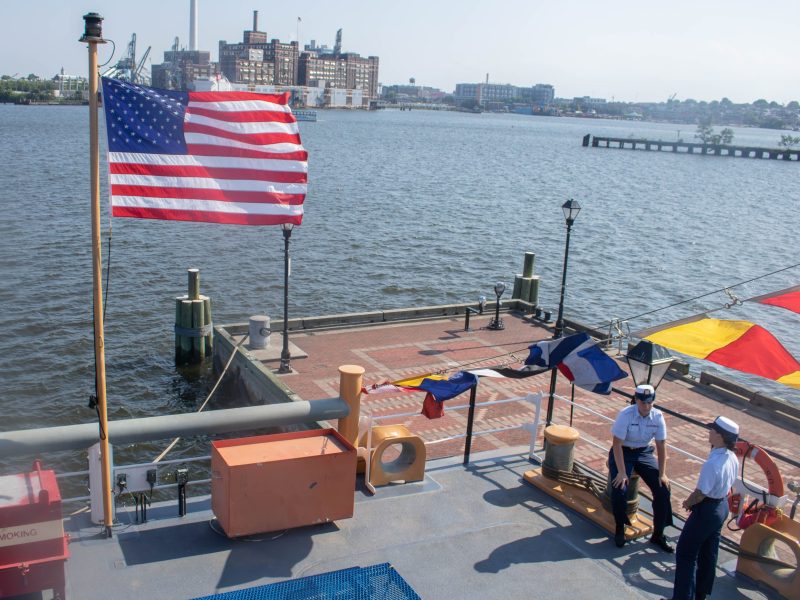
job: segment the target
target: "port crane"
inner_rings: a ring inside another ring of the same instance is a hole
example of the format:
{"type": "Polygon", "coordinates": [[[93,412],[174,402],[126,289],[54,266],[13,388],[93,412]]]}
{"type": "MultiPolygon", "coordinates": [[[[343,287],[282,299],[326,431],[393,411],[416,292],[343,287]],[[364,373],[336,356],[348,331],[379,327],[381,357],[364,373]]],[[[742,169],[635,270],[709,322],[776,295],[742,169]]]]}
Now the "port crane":
{"type": "Polygon", "coordinates": [[[146,85],[150,85],[150,77],[149,73],[144,67],[146,61],[151,50],[149,45],[140,60],[137,63],[136,56],[136,33],[133,33],[130,42],[128,43],[126,55],[119,59],[115,65],[103,73],[104,76],[146,85]]]}

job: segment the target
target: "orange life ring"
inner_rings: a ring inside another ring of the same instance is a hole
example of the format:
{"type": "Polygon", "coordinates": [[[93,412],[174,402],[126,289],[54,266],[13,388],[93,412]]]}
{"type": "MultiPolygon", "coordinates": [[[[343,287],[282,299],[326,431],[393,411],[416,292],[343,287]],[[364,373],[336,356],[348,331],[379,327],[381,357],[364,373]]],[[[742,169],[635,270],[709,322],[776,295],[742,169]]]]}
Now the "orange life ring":
{"type": "MultiPolygon", "coordinates": [[[[739,477],[728,497],[729,512],[733,513],[736,523],[742,530],[757,522],[768,524],[778,519],[779,506],[774,506],[769,497],[755,498],[748,503],[747,489],[739,477]]],[[[736,445],[735,450],[737,457],[743,461],[749,458],[754,460],[764,473],[768,484],[768,496],[778,499],[782,498],[785,494],[784,482],[775,462],[768,453],[761,448],[740,440],[736,445]]]]}

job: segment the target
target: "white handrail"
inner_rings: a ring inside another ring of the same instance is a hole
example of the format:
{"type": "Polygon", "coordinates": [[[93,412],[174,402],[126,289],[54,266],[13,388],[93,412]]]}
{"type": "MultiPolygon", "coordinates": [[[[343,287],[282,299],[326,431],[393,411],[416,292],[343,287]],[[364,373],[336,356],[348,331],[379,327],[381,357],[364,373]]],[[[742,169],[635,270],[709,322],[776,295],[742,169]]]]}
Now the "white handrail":
{"type": "MultiPolygon", "coordinates": [[[[541,392],[517,397],[479,403],[475,403],[475,408],[519,402],[529,402],[534,405],[534,419],[532,423],[509,427],[473,432],[473,436],[483,435],[522,428],[531,431],[531,438],[529,452],[529,458],[535,457],[534,448],[541,417],[541,408],[542,396],[541,392]]],[[[423,416],[417,411],[409,413],[400,413],[378,416],[373,416],[368,413],[362,417],[366,419],[365,425],[367,436],[367,447],[358,448],[359,456],[365,458],[365,484],[368,490],[374,495],[376,490],[370,481],[371,468],[370,459],[372,451],[372,428],[374,422],[392,419],[423,416]]],[[[425,445],[430,445],[467,437],[465,433],[430,441],[422,440],[425,445]]],[[[470,404],[449,407],[447,411],[470,409],[470,404]]]]}

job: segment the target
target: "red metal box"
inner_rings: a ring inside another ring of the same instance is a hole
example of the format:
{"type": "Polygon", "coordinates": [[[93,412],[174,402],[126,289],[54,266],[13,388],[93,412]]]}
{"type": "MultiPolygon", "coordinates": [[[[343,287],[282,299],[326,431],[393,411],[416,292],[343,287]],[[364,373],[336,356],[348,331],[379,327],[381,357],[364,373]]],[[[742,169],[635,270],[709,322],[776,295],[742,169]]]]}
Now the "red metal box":
{"type": "Polygon", "coordinates": [[[61,498],[55,474],[52,470],[43,470],[36,460],[33,472],[0,477],[0,598],[49,589],[54,589],[56,595],[63,598],[64,578],[64,561],[68,558],[67,538],[64,533],[61,506],[61,498]]]}
{"type": "Polygon", "coordinates": [[[333,521],[353,517],[357,450],[334,429],[325,429],[260,436],[212,442],[212,510],[229,538],[333,521]]]}

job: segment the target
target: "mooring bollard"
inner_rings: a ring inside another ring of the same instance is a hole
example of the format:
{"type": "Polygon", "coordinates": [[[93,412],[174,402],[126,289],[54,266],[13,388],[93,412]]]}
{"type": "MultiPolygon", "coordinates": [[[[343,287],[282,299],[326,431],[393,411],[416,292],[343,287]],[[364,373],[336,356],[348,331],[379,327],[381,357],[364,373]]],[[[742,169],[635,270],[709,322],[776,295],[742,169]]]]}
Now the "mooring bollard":
{"type": "Polygon", "coordinates": [[[558,472],[572,472],[574,461],[574,445],[580,436],[578,430],[568,426],[560,425],[551,425],[545,428],[544,433],[546,444],[543,474],[548,477],[558,472]]]}
{"type": "Polygon", "coordinates": [[[188,270],[188,294],[175,298],[175,365],[196,364],[202,362],[207,355],[211,355],[213,339],[211,311],[211,302],[208,297],[200,294],[200,278],[199,269],[193,268],[188,270]]]}
{"type": "Polygon", "coordinates": [[[249,338],[250,342],[249,347],[253,349],[263,349],[269,346],[271,330],[270,325],[270,318],[265,315],[254,315],[249,318],[249,338]]]}

